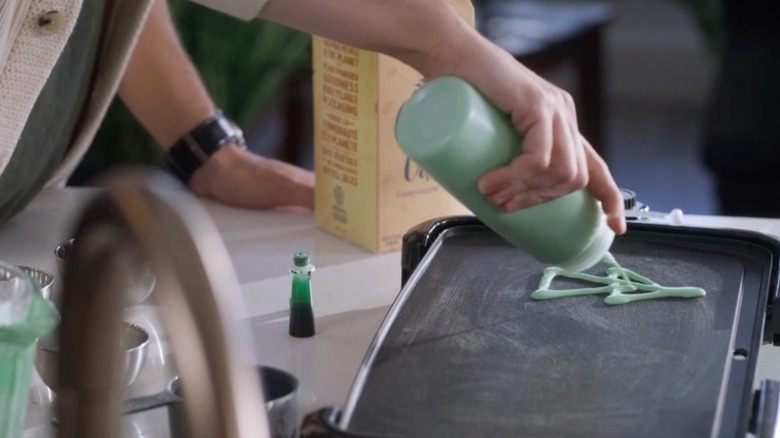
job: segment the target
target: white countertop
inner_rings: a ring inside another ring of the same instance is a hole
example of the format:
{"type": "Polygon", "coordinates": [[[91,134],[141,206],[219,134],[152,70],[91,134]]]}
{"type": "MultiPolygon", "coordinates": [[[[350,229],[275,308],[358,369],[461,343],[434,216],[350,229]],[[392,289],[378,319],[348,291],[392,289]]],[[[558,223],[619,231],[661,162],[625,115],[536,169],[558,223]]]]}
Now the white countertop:
{"type": "MultiPolygon", "coordinates": [[[[349,388],[366,351],[389,306],[400,290],[401,273],[400,253],[373,254],[316,228],[311,212],[240,210],[205,201],[204,206],[217,226],[229,252],[243,292],[246,322],[252,325],[261,364],[279,367],[295,374],[301,381],[299,396],[301,416],[323,406],[343,406],[349,388]],[[316,268],[312,278],[317,335],[307,339],[292,338],[287,333],[288,302],[290,294],[290,267],[293,254],[299,251],[308,251],[316,268]]],[[[41,193],[27,209],[0,229],[0,260],[13,264],[39,267],[55,274],[55,288],[58,284],[53,250],[58,243],[68,238],[74,220],[96,189],[49,189],[41,193]]],[[[144,395],[161,391],[172,374],[169,357],[165,354],[163,328],[155,317],[153,300],[127,310],[126,319],[144,326],[152,333],[153,341],[141,376],[131,389],[131,395],[144,395]]],[[[25,437],[51,436],[52,430],[48,420],[51,413],[51,394],[36,375],[32,381],[30,406],[25,437]]],[[[780,236],[780,220],[717,217],[713,216],[684,216],[683,225],[747,229],[780,236]]],[[[128,436],[166,437],[168,433],[163,411],[131,416],[128,420],[128,436]]],[[[780,349],[767,346],[760,350],[757,380],[768,377],[780,379],[780,349]]]]}

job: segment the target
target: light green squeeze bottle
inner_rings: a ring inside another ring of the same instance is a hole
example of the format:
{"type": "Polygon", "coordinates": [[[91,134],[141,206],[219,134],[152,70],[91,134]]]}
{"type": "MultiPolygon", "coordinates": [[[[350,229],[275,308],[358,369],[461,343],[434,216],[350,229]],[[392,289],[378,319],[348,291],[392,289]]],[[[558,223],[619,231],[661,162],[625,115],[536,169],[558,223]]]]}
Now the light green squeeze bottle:
{"type": "Polygon", "coordinates": [[[507,214],[490,203],[486,196],[478,191],[477,180],[488,171],[508,164],[520,154],[522,141],[507,115],[499,111],[468,83],[456,77],[440,77],[422,85],[401,108],[396,123],[396,136],[401,149],[480,219],[486,225],[509,242],[521,248],[542,262],[556,265],[571,271],[582,271],[596,264],[608,252],[615,234],[607,225],[605,216],[595,198],[587,190],[580,190],[555,200],[507,214]]]}

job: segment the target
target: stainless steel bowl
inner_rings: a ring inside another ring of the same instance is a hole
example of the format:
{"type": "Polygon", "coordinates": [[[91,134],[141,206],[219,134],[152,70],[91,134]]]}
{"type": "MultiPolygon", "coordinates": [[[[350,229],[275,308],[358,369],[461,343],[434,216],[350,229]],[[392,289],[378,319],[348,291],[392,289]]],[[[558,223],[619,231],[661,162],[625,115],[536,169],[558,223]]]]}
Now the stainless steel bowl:
{"type": "Polygon", "coordinates": [[[22,271],[28,275],[38,287],[45,299],[51,299],[54,275],[39,268],[26,266],[16,266],[22,271]]]}
{"type": "MultiPolygon", "coordinates": [[[[141,327],[124,321],[122,325],[122,331],[120,340],[122,349],[124,353],[124,380],[126,388],[131,386],[139,376],[146,358],[150,337],[148,332],[141,327]]],[[[57,340],[58,335],[56,331],[39,338],[37,345],[35,360],[35,367],[46,386],[56,393],[58,388],[58,366],[59,348],[57,340]]]]}
{"type": "MultiPolygon", "coordinates": [[[[141,261],[136,261],[135,258],[130,267],[130,272],[126,282],[126,290],[125,307],[133,306],[141,303],[147,299],[154,288],[156,281],[155,275],[147,265],[141,261]]],[[[65,273],[68,262],[72,256],[75,243],[75,239],[69,239],[62,242],[54,248],[58,272],[61,279],[64,278],[65,273]]]]}
{"type": "MultiPolygon", "coordinates": [[[[299,436],[298,403],[298,395],[299,381],[293,374],[280,369],[268,366],[257,366],[264,399],[270,434],[270,438],[295,438],[299,436]]],[[[124,414],[132,414],[147,411],[165,406],[168,410],[169,432],[171,437],[192,436],[187,429],[181,383],[178,376],[170,380],[163,391],[155,394],[133,398],[125,401],[124,414]]]]}

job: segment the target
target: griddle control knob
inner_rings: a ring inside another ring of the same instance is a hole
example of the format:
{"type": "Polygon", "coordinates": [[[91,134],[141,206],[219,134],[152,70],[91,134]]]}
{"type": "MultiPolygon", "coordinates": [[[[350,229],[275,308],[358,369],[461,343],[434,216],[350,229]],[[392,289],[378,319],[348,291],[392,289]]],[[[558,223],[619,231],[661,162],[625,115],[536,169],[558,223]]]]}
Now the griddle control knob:
{"type": "Polygon", "coordinates": [[[625,218],[628,220],[637,220],[646,219],[651,214],[648,206],[638,201],[636,193],[632,190],[621,188],[620,191],[623,197],[624,201],[625,218]]]}
{"type": "Polygon", "coordinates": [[[649,206],[638,201],[636,193],[631,190],[621,188],[620,190],[624,200],[625,218],[630,221],[643,221],[653,219],[665,221],[673,225],[683,225],[683,211],[677,207],[668,213],[650,211],[649,206]]]}
{"type": "Polygon", "coordinates": [[[623,197],[624,201],[624,208],[626,211],[635,209],[637,202],[637,196],[635,192],[631,190],[621,188],[620,191],[623,197]]]}

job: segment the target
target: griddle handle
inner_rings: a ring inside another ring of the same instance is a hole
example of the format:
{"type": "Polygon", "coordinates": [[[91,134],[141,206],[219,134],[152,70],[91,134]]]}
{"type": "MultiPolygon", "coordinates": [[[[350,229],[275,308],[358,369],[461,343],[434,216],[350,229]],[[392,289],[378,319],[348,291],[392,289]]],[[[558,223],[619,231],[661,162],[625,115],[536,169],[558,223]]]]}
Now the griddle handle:
{"type": "Polygon", "coordinates": [[[401,285],[404,286],[410,276],[432,245],[442,232],[448,229],[453,228],[472,225],[482,225],[481,221],[473,216],[454,216],[450,217],[441,217],[422,222],[409,230],[403,237],[401,255],[402,277],[401,285]]]}
{"type": "Polygon", "coordinates": [[[307,414],[303,420],[300,433],[300,438],[388,438],[378,435],[357,434],[341,429],[338,424],[341,414],[340,410],[336,407],[325,407],[307,414]]]}
{"type": "Polygon", "coordinates": [[[758,438],[780,438],[780,434],[777,433],[778,423],[778,415],[780,407],[780,382],[774,380],[766,379],[761,382],[758,392],[756,391],[753,408],[753,417],[751,420],[749,430],[758,438]]]}

